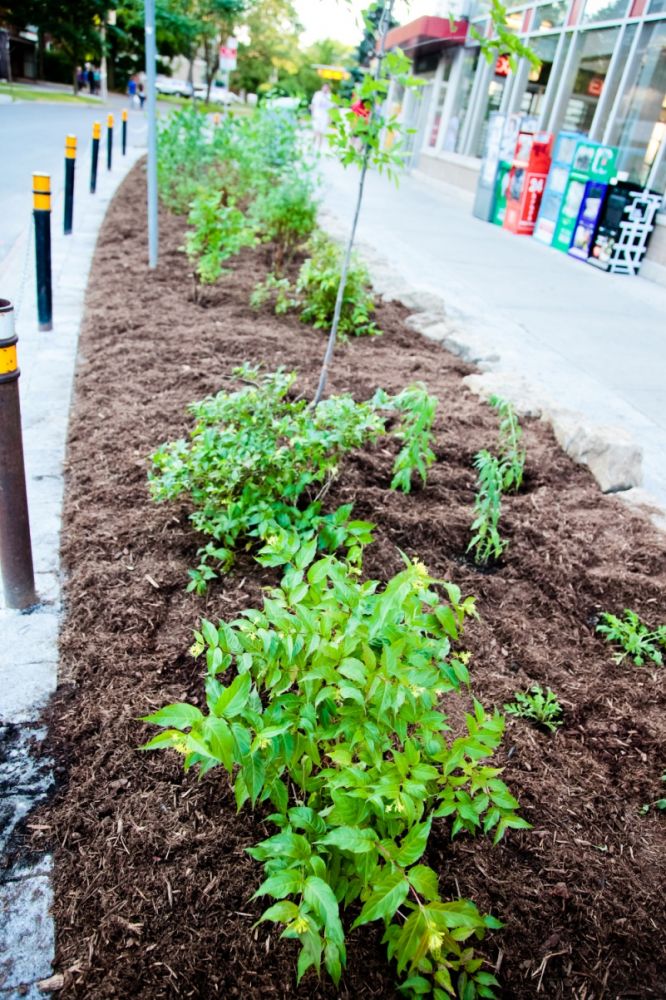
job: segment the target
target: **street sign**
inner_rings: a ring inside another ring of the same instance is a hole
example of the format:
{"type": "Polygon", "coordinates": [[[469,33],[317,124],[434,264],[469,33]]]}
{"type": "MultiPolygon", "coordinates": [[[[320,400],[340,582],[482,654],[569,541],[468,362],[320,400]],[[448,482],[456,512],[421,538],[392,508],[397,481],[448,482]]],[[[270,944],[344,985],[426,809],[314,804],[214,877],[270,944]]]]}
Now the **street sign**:
{"type": "Polygon", "coordinates": [[[237,40],[233,37],[229,37],[224,45],[221,45],[219,51],[219,69],[223,72],[228,73],[236,69],[237,63],[237,40]]]}

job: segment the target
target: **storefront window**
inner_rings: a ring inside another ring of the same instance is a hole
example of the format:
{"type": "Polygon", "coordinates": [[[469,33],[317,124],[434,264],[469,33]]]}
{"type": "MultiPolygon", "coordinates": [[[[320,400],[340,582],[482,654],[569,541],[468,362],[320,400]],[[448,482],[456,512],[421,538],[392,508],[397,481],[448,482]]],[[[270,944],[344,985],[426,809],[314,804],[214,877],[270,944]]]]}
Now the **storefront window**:
{"type": "Polygon", "coordinates": [[[481,157],[485,147],[486,137],[490,115],[499,110],[509,71],[504,59],[499,56],[494,65],[494,72],[488,85],[487,96],[480,129],[475,129],[477,134],[471,151],[474,156],[481,157]]]}
{"type": "Polygon", "coordinates": [[[650,0],[650,2],[648,10],[650,14],[652,14],[666,11],[666,0],[650,0]]]}
{"type": "Polygon", "coordinates": [[[468,111],[471,92],[479,57],[479,52],[478,48],[464,50],[462,54],[463,64],[461,75],[447,127],[442,143],[442,150],[462,152],[462,143],[463,127],[468,111]]]}
{"type": "Polygon", "coordinates": [[[582,24],[589,24],[612,20],[622,19],[627,12],[628,4],[629,0],[587,0],[582,19],[582,24]]]}
{"type": "Polygon", "coordinates": [[[520,104],[520,111],[525,114],[532,115],[540,115],[548,83],[551,73],[559,36],[555,35],[548,35],[529,40],[530,46],[542,62],[538,69],[530,68],[527,85],[520,104]]]}
{"type": "Polygon", "coordinates": [[[645,24],[640,42],[637,71],[634,81],[621,101],[610,142],[619,147],[619,170],[628,172],[630,180],[642,184],[647,181],[652,166],[666,137],[666,21],[645,24]]]}
{"type": "Polygon", "coordinates": [[[436,101],[430,134],[427,140],[428,147],[432,148],[436,146],[440,127],[443,109],[448,89],[448,85],[451,69],[451,58],[450,54],[446,53],[442,56],[443,63],[442,74],[439,90],[435,96],[436,101]]]}
{"type": "Polygon", "coordinates": [[[564,119],[560,127],[568,131],[577,131],[588,135],[594,116],[596,107],[604,87],[611,58],[619,37],[619,28],[585,32],[581,39],[573,88],[564,113],[564,119]]]}
{"type": "Polygon", "coordinates": [[[549,30],[563,25],[569,8],[569,0],[555,0],[555,2],[546,4],[536,8],[534,16],[533,31],[544,30],[549,30]]]}

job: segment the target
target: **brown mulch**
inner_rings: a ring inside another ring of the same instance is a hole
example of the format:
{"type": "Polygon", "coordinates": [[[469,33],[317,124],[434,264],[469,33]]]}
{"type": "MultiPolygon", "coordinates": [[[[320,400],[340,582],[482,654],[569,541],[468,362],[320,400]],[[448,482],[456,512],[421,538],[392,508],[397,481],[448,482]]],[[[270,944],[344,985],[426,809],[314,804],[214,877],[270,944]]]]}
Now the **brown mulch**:
{"type": "MultiPolygon", "coordinates": [[[[230,368],[244,360],[299,368],[301,390],[313,392],[324,339],[297,321],[249,309],[249,293],[268,265],[268,250],[244,251],[228,276],[196,303],[181,251],[184,220],[161,214],[161,263],[153,274],[146,268],[144,178],[141,165],[126,180],[109,211],[94,259],[70,428],[62,554],[68,573],[60,687],[50,710],[51,751],[57,762],[58,791],[39,817],[34,843],[55,849],[56,970],[65,974],[64,998],[96,998],[389,998],[396,995],[377,926],[360,928],[348,938],[349,964],[339,989],[310,975],[296,987],[294,948],[266,924],[252,930],[262,904],[249,901],[262,870],[243,850],[273,831],[260,810],[237,813],[224,774],[184,775],[176,754],[140,754],[136,749],[152,730],[136,720],[169,700],[202,700],[202,678],[187,651],[199,618],[230,617],[261,600],[261,586],[276,579],[247,558],[203,599],[184,591],[200,540],[191,531],[184,506],[151,504],[146,487],[147,455],[160,443],[187,431],[186,403],[230,385],[230,368]]],[[[439,821],[428,854],[446,894],[468,896],[506,923],[481,948],[500,976],[504,997],[591,998],[665,997],[665,816],[640,814],[642,804],[657,798],[666,761],[665,672],[615,662],[593,628],[599,611],[632,608],[652,622],[666,619],[666,556],[662,537],[616,499],[602,496],[587,472],[564,456],[543,424],[525,420],[528,474],[524,490],[505,501],[503,525],[511,544],[499,570],[482,575],[465,558],[474,490],[473,454],[496,441],[497,415],[460,385],[470,367],[404,327],[405,309],[381,304],[377,314],[384,336],[352,342],[337,352],[330,389],[367,399],[379,385],[392,392],[419,378],[440,398],[436,461],[426,487],[406,496],[388,490],[395,442],[348,459],[326,505],[354,500],[356,515],[378,523],[377,540],[366,555],[368,573],[385,579],[400,567],[398,547],[423,559],[433,573],[476,595],[481,619],[467,628],[475,694],[486,706],[500,705],[534,681],[553,688],[565,708],[566,723],[555,736],[510,719],[500,756],[507,782],[535,829],[510,833],[496,849],[484,838],[451,841],[446,821],[439,821]]]]}

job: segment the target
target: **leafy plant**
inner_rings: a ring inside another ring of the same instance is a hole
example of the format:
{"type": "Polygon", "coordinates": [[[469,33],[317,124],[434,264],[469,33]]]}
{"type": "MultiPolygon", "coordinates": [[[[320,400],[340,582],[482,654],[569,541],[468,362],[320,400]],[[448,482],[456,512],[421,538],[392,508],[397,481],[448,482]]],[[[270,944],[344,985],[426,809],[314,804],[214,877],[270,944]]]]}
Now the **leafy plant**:
{"type": "MultiPolygon", "coordinates": [[[[645,804],[641,808],[641,814],[646,815],[653,807],[659,811],[666,812],[666,796],[645,804]]],[[[666,771],[661,777],[661,781],[666,783],[666,771]]]]}
{"type": "Polygon", "coordinates": [[[240,538],[247,538],[261,544],[257,557],[259,561],[276,566],[292,560],[301,545],[328,549],[343,546],[355,552],[359,537],[367,534],[366,522],[349,521],[351,506],[340,508],[340,512],[322,515],[320,501],[346,453],[373,441],[386,432],[386,423],[379,410],[392,408],[406,413],[404,425],[399,424],[395,432],[406,442],[395,465],[394,488],[409,488],[411,463],[423,476],[431,455],[418,449],[428,443],[427,414],[434,416],[435,401],[422,386],[413,386],[396,397],[357,403],[348,395],[331,397],[313,411],[305,400],[288,398],[297,375],[280,370],[260,375],[258,369],[246,364],[233,373],[248,384],[236,392],[221,392],[189,407],[196,420],[188,441],[182,439],[162,446],[152,456],[153,468],[149,475],[151,494],[159,502],[187,495],[193,508],[191,519],[196,529],[215,540],[202,549],[199,569],[191,571],[190,589],[201,592],[216,575],[209,562],[213,559],[228,569],[240,538]],[[303,498],[307,501],[303,508],[298,507],[303,498]]]}
{"type": "Polygon", "coordinates": [[[498,448],[501,461],[502,473],[502,492],[517,491],[523,482],[526,453],[520,445],[522,431],[513,407],[511,403],[493,394],[489,400],[490,405],[497,410],[500,418],[498,448]]]}
{"type": "Polygon", "coordinates": [[[515,701],[504,705],[504,710],[509,714],[532,721],[547,728],[553,733],[563,723],[561,706],[552,690],[548,687],[545,694],[540,685],[535,684],[526,692],[514,692],[515,701]]]}
{"type": "Polygon", "coordinates": [[[195,266],[201,284],[212,284],[226,273],[222,263],[240,252],[243,247],[253,246],[256,242],[255,229],[232,200],[225,205],[223,192],[203,188],[194,198],[188,218],[191,229],[186,233],[185,248],[188,258],[195,266]]]}
{"type": "Polygon", "coordinates": [[[399,489],[406,493],[410,493],[413,473],[417,471],[424,485],[427,478],[427,470],[436,459],[431,447],[434,438],[432,427],[438,402],[437,398],[428,394],[423,383],[417,383],[403,390],[396,396],[390,397],[382,390],[378,390],[373,399],[374,405],[398,411],[402,417],[402,422],[394,437],[403,442],[403,446],[395,461],[393,478],[391,484],[391,489],[399,489]]]}
{"type": "Polygon", "coordinates": [[[271,271],[264,280],[257,283],[254,288],[250,298],[250,304],[252,308],[259,309],[268,302],[272,301],[273,308],[276,315],[283,315],[291,309],[298,307],[299,303],[298,299],[294,298],[291,283],[287,277],[279,278],[271,271]]]}
{"type": "Polygon", "coordinates": [[[624,617],[621,619],[610,613],[602,613],[596,631],[602,634],[608,642],[619,645],[622,651],[614,655],[615,662],[619,664],[628,656],[633,659],[635,665],[642,666],[648,661],[660,666],[664,663],[661,649],[666,648],[666,624],[652,630],[644,623],[635,612],[625,608],[624,617]]]}
{"type": "Polygon", "coordinates": [[[292,254],[295,248],[311,235],[315,227],[317,211],[313,181],[309,175],[295,170],[259,194],[252,206],[251,215],[264,237],[275,245],[274,262],[276,267],[280,268],[284,260],[292,254]]]}
{"type": "MultiPolygon", "coordinates": [[[[309,243],[310,256],[302,265],[296,284],[296,292],[301,301],[301,319],[313,325],[317,329],[328,329],[333,319],[342,263],[342,251],[336,244],[322,233],[316,233],[309,243]]],[[[351,336],[375,336],[381,332],[371,318],[375,305],[370,289],[370,279],[366,267],[357,259],[352,261],[347,274],[341,308],[338,330],[338,334],[342,339],[351,336]]]]}
{"type": "Polygon", "coordinates": [[[158,185],[162,200],[172,211],[182,214],[187,212],[193,199],[201,187],[212,160],[212,151],[207,136],[208,124],[205,116],[195,108],[177,111],[160,120],[158,136],[158,159],[157,163],[158,185]]]}
{"type": "Polygon", "coordinates": [[[464,598],[453,584],[434,581],[420,562],[411,562],[382,589],[376,580],[360,582],[357,568],[330,555],[320,559],[288,567],[280,586],[266,597],[262,610],[249,610],[230,623],[203,622],[192,652],[207,654],[206,711],[189,704],[172,704],[144,719],[162,728],[144,749],[173,748],[183,755],[185,769],[198,766],[202,774],[221,764],[232,780],[237,804],[270,802],[277,833],[248,851],[263,864],[266,877],[254,895],[275,900],[259,919],[284,925],[283,936],[299,940],[298,977],[323,965],[337,984],[347,957],[341,912],[355,903],[355,926],[381,919],[385,927],[384,940],[408,996],[493,997],[496,982],[469,945],[500,922],[479,912],[471,900],[442,900],[436,872],[422,862],[433,823],[446,817],[453,835],[485,831],[498,843],[508,828],[528,828],[497,769],[487,762],[500,743],[504,724],[500,713],[488,714],[476,699],[466,719],[466,733],[451,740],[440,700],[469,684],[468,655],[454,652],[467,618],[475,613],[473,598],[464,598]]]}
{"type": "Polygon", "coordinates": [[[473,550],[475,563],[485,565],[500,558],[508,543],[500,537],[499,524],[501,513],[501,501],[504,478],[502,466],[498,458],[492,455],[487,450],[481,450],[475,457],[474,464],[478,474],[478,489],[475,499],[475,518],[472,524],[472,537],[466,551],[473,550]]]}

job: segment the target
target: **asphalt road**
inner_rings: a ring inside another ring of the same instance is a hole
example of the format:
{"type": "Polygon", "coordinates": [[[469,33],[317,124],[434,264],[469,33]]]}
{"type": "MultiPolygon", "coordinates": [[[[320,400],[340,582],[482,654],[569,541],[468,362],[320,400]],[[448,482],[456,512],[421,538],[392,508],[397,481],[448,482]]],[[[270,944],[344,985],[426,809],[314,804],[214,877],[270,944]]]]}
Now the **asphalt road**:
{"type": "MultiPolygon", "coordinates": [[[[121,110],[125,103],[122,98],[113,96],[108,107],[84,105],[30,102],[0,103],[0,129],[2,153],[0,157],[0,266],[22,232],[31,222],[32,198],[32,172],[49,172],[52,180],[52,193],[57,197],[64,187],[64,152],[65,136],[70,132],[78,137],[77,175],[80,182],[82,173],[88,174],[90,145],[93,121],[101,120],[103,127],[100,169],[105,169],[105,123],[108,112],[112,110],[119,124],[121,110]]],[[[142,112],[131,110],[129,125],[129,141],[131,145],[145,145],[146,125],[142,112]]],[[[116,131],[116,154],[120,153],[120,127],[116,131]]]]}

